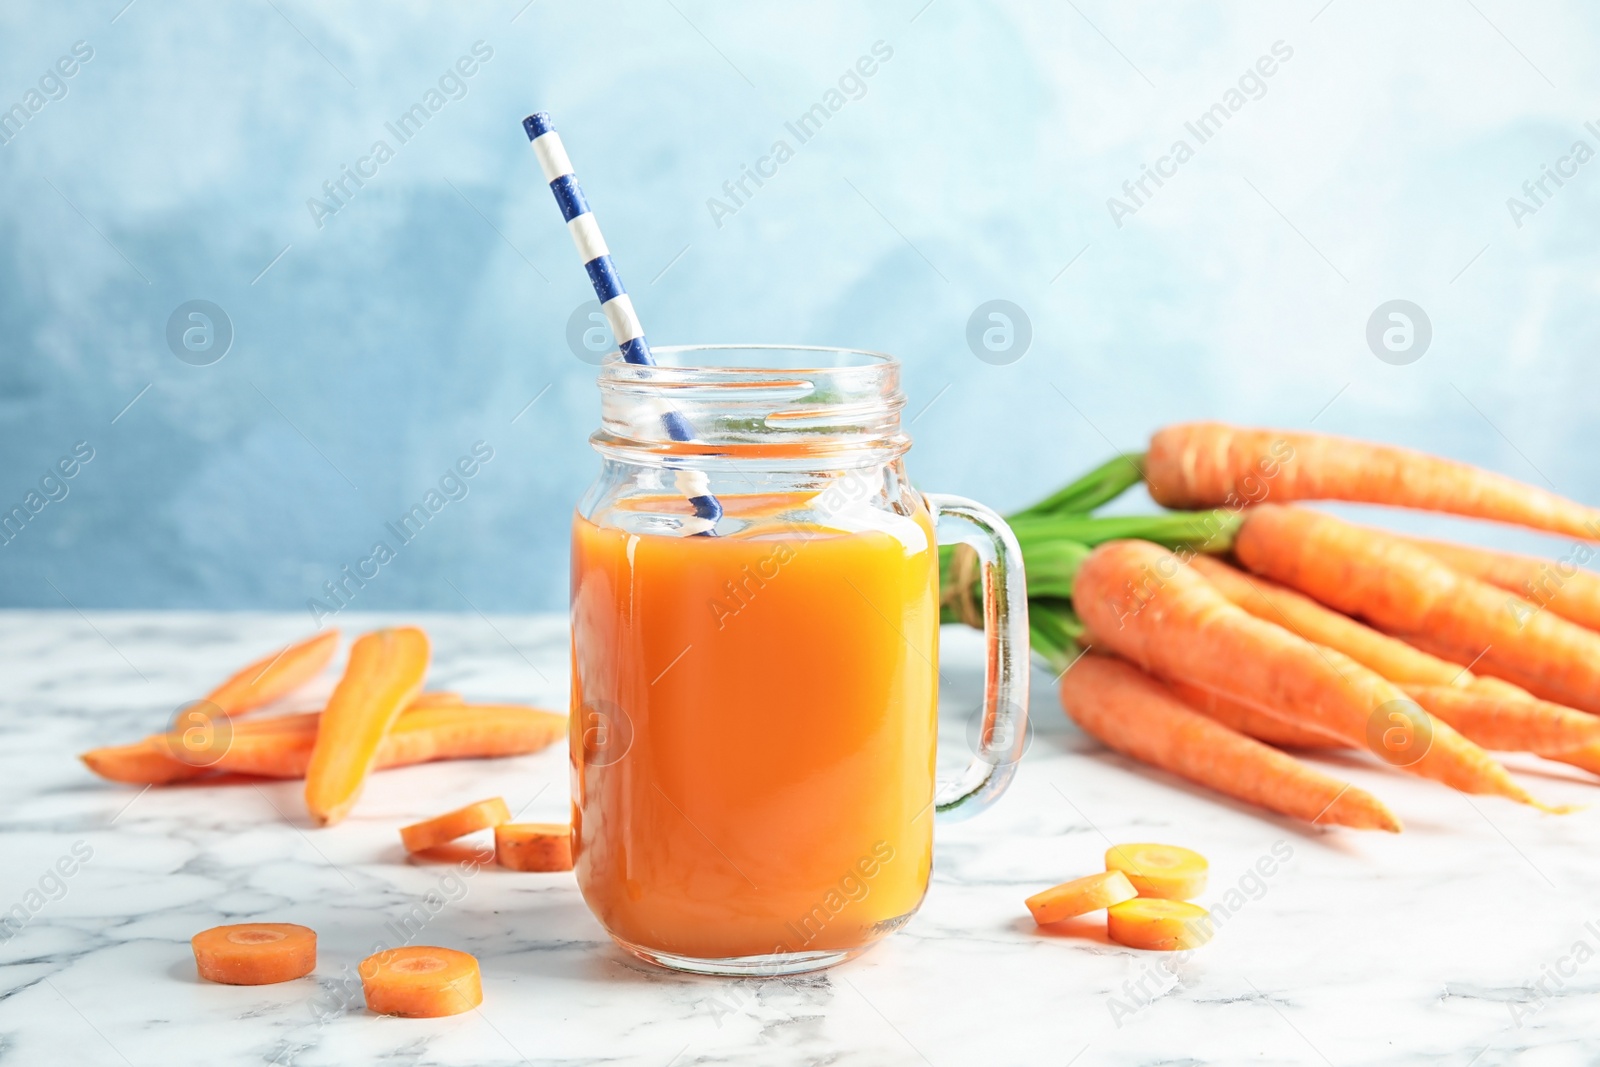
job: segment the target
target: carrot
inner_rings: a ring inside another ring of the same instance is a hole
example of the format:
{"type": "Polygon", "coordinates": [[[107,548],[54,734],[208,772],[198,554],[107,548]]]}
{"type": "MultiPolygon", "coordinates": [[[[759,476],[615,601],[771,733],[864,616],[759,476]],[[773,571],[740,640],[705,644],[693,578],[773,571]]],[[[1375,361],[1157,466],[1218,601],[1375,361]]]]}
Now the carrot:
{"type": "Polygon", "coordinates": [[[1177,696],[1193,709],[1234,731],[1274,746],[1309,749],[1339,749],[1352,747],[1349,742],[1323,729],[1296,721],[1292,714],[1270,714],[1255,707],[1211,692],[1186,682],[1168,682],[1167,684],[1177,696]]]}
{"type": "Polygon", "coordinates": [[[1208,878],[1209,864],[1200,853],[1177,846],[1149,843],[1112,845],[1105,855],[1105,869],[1121,871],[1128,877],[1140,896],[1177,900],[1193,899],[1204,891],[1208,878]]]}
{"type": "Polygon", "coordinates": [[[211,691],[204,699],[217,706],[226,715],[241,714],[277,700],[316,676],[327,666],[337,648],[340,636],[337,628],[320,633],[246,666],[211,691]]]}
{"type": "Polygon", "coordinates": [[[311,973],[316,964],[316,933],[307,927],[284,923],[246,923],[213,927],[193,936],[191,942],[199,977],[214,982],[238,985],[273,984],[299,978],[311,973]]]}
{"type": "Polygon", "coordinates": [[[1486,749],[1551,754],[1600,744],[1600,717],[1532,698],[1520,699],[1449,687],[1407,686],[1405,691],[1434,716],[1447,722],[1462,734],[1486,749]]]}
{"type": "MultiPolygon", "coordinates": [[[[1361,665],[1246,613],[1171,553],[1149,543],[1122,541],[1099,545],[1079,569],[1074,586],[1074,605],[1095,641],[1162,677],[1182,680],[1267,711],[1281,710],[1393,761],[1393,753],[1367,735],[1373,722],[1396,709],[1427,716],[1394,685],[1361,665]]],[[[1432,724],[1431,745],[1403,769],[1468,792],[1496,794],[1530,804],[1535,803],[1499,764],[1444,723],[1432,724]]]]}
{"type": "Polygon", "coordinates": [[[470,954],[450,949],[427,946],[403,946],[381,951],[364,959],[358,967],[367,1008],[377,1014],[421,1018],[441,1017],[462,1013],[478,1006],[483,1001],[478,961],[470,954]]]}
{"type": "Polygon", "coordinates": [[[83,753],[79,757],[89,769],[102,778],[121,783],[147,785],[172,783],[201,777],[211,772],[212,768],[184,763],[173,756],[166,744],[166,734],[161,734],[128,744],[95,748],[83,753]]]}
{"type": "Polygon", "coordinates": [[[1211,940],[1213,925],[1209,911],[1201,906],[1179,900],[1141,897],[1115,905],[1108,909],[1107,933],[1112,940],[1129,947],[1151,950],[1172,951],[1196,948],[1211,940]]]}
{"type": "Polygon", "coordinates": [[[407,852],[416,852],[449,842],[471,833],[511,821],[511,814],[503,798],[495,797],[469,805],[430,819],[403,827],[399,832],[407,852]]]}
{"type": "Polygon", "coordinates": [[[572,870],[571,826],[564,824],[518,823],[507,822],[495,827],[495,853],[498,864],[511,870],[547,872],[572,870]]]}
{"type": "Polygon", "coordinates": [[[1105,908],[1134,898],[1139,895],[1125,874],[1117,870],[1108,870],[1066,882],[1028,897],[1025,902],[1037,925],[1043,926],[1105,908]]]}
{"type": "MultiPolygon", "coordinates": [[[[440,760],[501,757],[539,751],[567,734],[566,716],[519,705],[420,705],[414,701],[380,744],[376,770],[440,760]]],[[[173,757],[162,733],[132,744],[91,750],[79,757],[103,778],[134,784],[160,784],[196,778],[211,772],[227,772],[277,778],[304,778],[315,742],[320,712],[240,720],[227,749],[211,767],[190,766],[173,757]]]]}
{"type": "Polygon", "coordinates": [[[1197,554],[1186,561],[1232,602],[1258,618],[1280,625],[1309,641],[1338,650],[1396,684],[1414,684],[1434,686],[1468,685],[1474,677],[1460,666],[1428,654],[1399,639],[1377,631],[1302,594],[1263,577],[1248,575],[1225,562],[1197,554]]]}
{"type": "Polygon", "coordinates": [[[317,824],[328,825],[344,818],[359,795],[366,777],[373,767],[383,740],[397,717],[421,689],[429,658],[429,639],[419,628],[401,627],[365,634],[352,645],[348,664],[321,717],[306,779],[305,796],[308,809],[317,824]]]}
{"type": "Polygon", "coordinates": [[[408,706],[408,710],[421,708],[459,706],[465,703],[464,698],[458,693],[450,691],[426,691],[418,694],[408,706]]]}
{"type": "Polygon", "coordinates": [[[1305,821],[1398,832],[1401,824],[1374,796],[1306,767],[1292,757],[1216,723],[1185,706],[1168,688],[1129,664],[1095,652],[1082,656],[1062,677],[1060,696],[1067,713],[1088,733],[1119,752],[1245,802],[1305,821]]]}
{"type": "MultiPolygon", "coordinates": [[[[1594,630],[1600,630],[1600,575],[1565,560],[1550,560],[1447,542],[1406,537],[1407,541],[1426,551],[1457,571],[1511,592],[1529,602],[1525,608],[1517,604],[1517,610],[1533,611],[1543,607],[1568,620],[1594,630]]],[[[1586,559],[1593,555],[1586,545],[1578,549],[1586,559]]]]}
{"type": "Polygon", "coordinates": [[[1508,680],[1547,700],[1591,712],[1600,712],[1600,635],[1545,611],[1522,616],[1506,610],[1504,591],[1454,570],[1424,551],[1396,537],[1306,509],[1266,505],[1250,510],[1239,532],[1234,551],[1246,566],[1347,613],[1359,615],[1392,634],[1425,634],[1431,642],[1477,663],[1474,670],[1508,680]]]}
{"type": "Polygon", "coordinates": [[[1150,496],[1165,507],[1185,509],[1234,505],[1246,501],[1342,500],[1437,511],[1525,526],[1589,540],[1600,539],[1600,511],[1496,473],[1413,450],[1316,433],[1244,428],[1216,422],[1196,422],[1165,427],[1153,436],[1144,462],[1150,496]]]}

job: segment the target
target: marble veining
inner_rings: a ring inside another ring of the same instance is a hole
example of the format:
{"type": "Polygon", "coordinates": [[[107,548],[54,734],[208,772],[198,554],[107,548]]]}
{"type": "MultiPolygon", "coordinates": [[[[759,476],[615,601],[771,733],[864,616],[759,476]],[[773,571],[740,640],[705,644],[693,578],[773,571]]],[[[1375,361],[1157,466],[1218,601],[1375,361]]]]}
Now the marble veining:
{"type": "MultiPolygon", "coordinates": [[[[1311,830],[1259,814],[1107,753],[1064,721],[1046,674],[1035,677],[1035,735],[1010,793],[980,818],[939,828],[934,883],[909,926],[859,961],[828,972],[782,979],[725,981],[658,972],[613,948],[584,907],[570,875],[517,874],[488,866],[408,863],[394,829],[457,804],[500,793],[524,819],[565,820],[569,789],[564,752],[397,770],[376,775],[351,820],[327,831],[307,826],[296,782],[140,790],[98,782],[73,758],[79,750],[152,732],[228,670],[304,630],[300,616],[0,612],[0,908],[13,924],[0,932],[0,1064],[610,1064],[933,1064],[1591,1064],[1600,1061],[1595,997],[1600,990],[1600,814],[1548,816],[1494,798],[1469,798],[1357,760],[1326,759],[1326,767],[1381,795],[1408,825],[1400,837],[1311,830]],[[1033,890],[1097,868],[1108,840],[1169,840],[1205,851],[1214,867],[1205,902],[1221,919],[1214,943],[1184,957],[1134,952],[1112,944],[1093,920],[1042,934],[1020,903],[1033,890]],[[375,1018],[362,1009],[353,965],[374,946],[409,938],[473,951],[483,963],[483,1010],[437,1022],[375,1018]],[[187,938],[207,925],[251,919],[301,922],[319,931],[321,963],[312,978],[270,987],[226,988],[197,980],[187,938]]],[[[567,683],[566,625],[560,617],[420,616],[436,640],[432,686],[561,708],[567,683]]],[[[982,670],[975,634],[946,631],[943,766],[959,764],[982,670]]],[[[1513,756],[1521,780],[1548,802],[1592,803],[1598,796],[1576,771],[1513,756]]],[[[352,630],[393,619],[340,618],[352,630]]]]}

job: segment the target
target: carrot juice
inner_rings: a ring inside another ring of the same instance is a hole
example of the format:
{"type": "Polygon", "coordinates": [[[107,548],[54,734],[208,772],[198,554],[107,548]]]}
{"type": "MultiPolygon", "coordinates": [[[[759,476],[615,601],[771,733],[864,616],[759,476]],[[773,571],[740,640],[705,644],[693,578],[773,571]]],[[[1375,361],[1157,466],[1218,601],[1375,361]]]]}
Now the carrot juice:
{"type": "Polygon", "coordinates": [[[589,906],[612,936],[633,950],[697,960],[859,950],[895,929],[913,913],[925,892],[931,866],[937,685],[938,564],[930,514],[913,492],[909,514],[877,511],[866,523],[819,519],[807,495],[722,496],[725,518],[714,538],[641,532],[616,516],[574,519],[572,561],[574,857],[579,884],[589,906]]]}

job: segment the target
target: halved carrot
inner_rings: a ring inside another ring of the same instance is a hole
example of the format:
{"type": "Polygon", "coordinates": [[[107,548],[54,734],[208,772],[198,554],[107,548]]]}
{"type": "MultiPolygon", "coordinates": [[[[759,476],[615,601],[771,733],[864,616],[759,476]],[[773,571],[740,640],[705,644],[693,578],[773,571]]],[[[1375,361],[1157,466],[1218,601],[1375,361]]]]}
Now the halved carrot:
{"type": "Polygon", "coordinates": [[[1292,757],[1193,711],[1164,685],[1126,662],[1096,653],[1082,655],[1061,680],[1061,700],[1069,715],[1086,731],[1115,750],[1235,798],[1311,823],[1400,832],[1401,824],[1379,800],[1364,791],[1308,767],[1292,757]]]}
{"type": "Polygon", "coordinates": [[[1192,708],[1232,730],[1272,745],[1283,747],[1311,749],[1340,749],[1352,747],[1347,741],[1321,728],[1300,722],[1288,715],[1272,715],[1251,706],[1185,682],[1168,682],[1169,686],[1176,695],[1192,708]]]}
{"type": "Polygon", "coordinates": [[[365,634],[352,645],[349,662],[322,715],[306,778],[305,795],[308,811],[320,826],[342,820],[359,796],[365,779],[374,765],[383,739],[396,719],[421,689],[430,658],[428,637],[416,627],[401,627],[365,634]]]}
{"type": "Polygon", "coordinates": [[[1404,539],[1428,552],[1459,572],[1489,583],[1528,600],[1528,611],[1538,610],[1542,606],[1562,617],[1593,630],[1600,630],[1600,575],[1567,560],[1551,560],[1447,542],[1408,537],[1404,539]]]}
{"type": "Polygon", "coordinates": [[[188,764],[173,756],[162,734],[125,745],[99,747],[82,753],[79,757],[89,769],[102,778],[128,784],[167,784],[201,777],[211,772],[213,768],[188,764]]]}
{"type": "MultiPolygon", "coordinates": [[[[380,744],[375,770],[439,760],[502,757],[539,751],[567,734],[567,721],[564,715],[518,705],[456,705],[418,706],[414,701],[380,744]]],[[[163,784],[202,777],[211,771],[290,779],[305,777],[315,741],[320,712],[240,719],[227,749],[211,767],[190,766],[173,757],[162,734],[132,744],[91,750],[80,757],[96,773],[111,780],[133,784],[163,784]]]]}
{"type": "Polygon", "coordinates": [[[1238,427],[1214,421],[1167,426],[1152,437],[1144,465],[1150,494],[1160,505],[1182,509],[1229,506],[1245,500],[1342,500],[1430,510],[1521,525],[1590,540],[1600,539],[1600,511],[1493,472],[1417,451],[1317,433],[1238,427]]]}
{"type": "Polygon", "coordinates": [[[1135,898],[1139,894],[1121,871],[1109,870],[1069,881],[1028,897],[1025,903],[1037,924],[1043,926],[1105,908],[1135,898]]]}
{"type": "MultiPolygon", "coordinates": [[[[1289,714],[1392,761],[1393,755],[1368,738],[1371,721],[1393,708],[1420,709],[1394,685],[1361,665],[1244,612],[1175,555],[1148,542],[1116,541],[1099,545],[1082,564],[1074,581],[1074,605],[1093,640],[1165,678],[1186,681],[1269,712],[1289,714]]],[[[1434,723],[1431,743],[1420,757],[1401,767],[1408,772],[1439,780],[1465,792],[1502,795],[1525,803],[1535,803],[1505,770],[1479,748],[1442,723],[1434,723]]]]}
{"type": "Polygon", "coordinates": [[[1600,717],[1534,698],[1507,697],[1479,691],[1447,687],[1407,686],[1405,691],[1434,716],[1447,722],[1464,736],[1487,749],[1545,754],[1558,753],[1600,744],[1600,717]]]}
{"type": "Polygon", "coordinates": [[[400,833],[404,846],[408,852],[416,852],[449,842],[473,832],[494,827],[510,821],[511,814],[503,798],[495,797],[480,801],[430,819],[401,828],[400,833]]]}
{"type": "Polygon", "coordinates": [[[210,692],[204,699],[215,705],[226,715],[240,714],[269,703],[287,694],[314,677],[324,669],[336,651],[340,636],[338,629],[330,629],[254,662],[237,672],[210,692]]]}
{"type": "Polygon", "coordinates": [[[1177,900],[1187,900],[1198,896],[1205,890],[1210,866],[1203,856],[1191,850],[1177,846],[1152,843],[1114,844],[1105,854],[1106,869],[1124,872],[1140,896],[1177,900]]]}
{"type": "Polygon", "coordinates": [[[1197,554],[1186,561],[1232,602],[1258,618],[1283,627],[1312,643],[1337,649],[1394,683],[1436,686],[1469,685],[1475,677],[1463,667],[1431,655],[1399,639],[1379,632],[1304,595],[1260,575],[1249,575],[1220,560],[1197,554]]]}
{"type": "Polygon", "coordinates": [[[1149,950],[1170,951],[1193,949],[1210,941],[1213,931],[1213,924],[1209,913],[1204,907],[1180,900],[1141,897],[1112,906],[1108,911],[1107,933],[1112,940],[1129,947],[1149,950]]]}
{"type": "Polygon", "coordinates": [[[498,864],[511,870],[537,872],[553,872],[571,870],[573,866],[570,825],[564,824],[518,823],[506,822],[495,827],[495,853],[498,864]]]}
{"type": "Polygon", "coordinates": [[[1600,712],[1600,635],[1549,612],[1515,613],[1507,608],[1505,591],[1452,569],[1428,553],[1388,533],[1351,524],[1320,512],[1267,504],[1249,510],[1237,536],[1234,550],[1245,566],[1348,613],[1363,616],[1379,628],[1399,635],[1422,634],[1476,663],[1474,670],[1506,679],[1547,700],[1591,712],[1600,712]]]}
{"type": "Polygon", "coordinates": [[[314,970],[316,963],[316,933],[307,927],[284,923],[245,923],[214,927],[196,934],[191,940],[199,977],[214,982],[239,985],[273,984],[302,977],[314,970]]]}
{"type": "Polygon", "coordinates": [[[377,1014],[421,1018],[443,1017],[462,1013],[478,1006],[482,1001],[481,979],[478,961],[469,954],[451,949],[427,946],[404,946],[378,952],[364,959],[358,967],[367,1008],[377,1014]]]}

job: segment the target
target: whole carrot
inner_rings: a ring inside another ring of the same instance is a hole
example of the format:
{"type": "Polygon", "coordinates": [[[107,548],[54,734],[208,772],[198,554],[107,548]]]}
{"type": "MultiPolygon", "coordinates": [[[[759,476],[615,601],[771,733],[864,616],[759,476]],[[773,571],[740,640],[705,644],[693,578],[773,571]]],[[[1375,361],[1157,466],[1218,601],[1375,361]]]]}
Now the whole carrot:
{"type": "Polygon", "coordinates": [[[1600,717],[1530,697],[1518,698],[1453,687],[1405,686],[1405,691],[1431,714],[1447,722],[1463,735],[1486,749],[1529,752],[1548,755],[1600,744],[1600,717]]]}
{"type": "Polygon", "coordinates": [[[1213,507],[1258,501],[1343,500],[1430,510],[1515,524],[1590,540],[1600,540],[1600,511],[1493,472],[1417,451],[1317,433],[1238,427],[1218,422],[1197,422],[1168,426],[1153,435],[1145,461],[1146,479],[1152,497],[1164,506],[1183,509],[1213,507]]]}
{"type": "Polygon", "coordinates": [[[1402,640],[1377,631],[1302,594],[1258,575],[1247,575],[1231,565],[1207,556],[1195,555],[1188,563],[1231,601],[1258,618],[1281,625],[1309,641],[1338,650],[1394,683],[1445,686],[1470,684],[1475,678],[1468,669],[1420,650],[1402,640]]]}
{"type": "Polygon", "coordinates": [[[1294,758],[1232,730],[1188,708],[1167,687],[1125,662],[1092,652],[1080,658],[1062,677],[1060,694],[1064,709],[1084,730],[1114,750],[1230,796],[1306,822],[1399,832],[1402,825],[1378,799],[1363,791],[1307,767],[1294,758]]]}
{"type": "MultiPolygon", "coordinates": [[[[1082,564],[1074,583],[1074,606],[1094,641],[1163,678],[1185,681],[1266,711],[1277,709],[1397,763],[1380,741],[1388,735],[1372,728],[1396,715],[1427,721],[1426,713],[1389,681],[1333,651],[1313,644],[1284,629],[1249,615],[1173,554],[1147,542],[1119,541],[1098,546],[1082,564]]],[[[1499,764],[1444,723],[1429,721],[1431,744],[1403,769],[1470,793],[1494,794],[1536,805],[1499,764]]]]}
{"type": "MultiPolygon", "coordinates": [[[[1543,608],[1589,629],[1600,630],[1600,575],[1584,568],[1569,560],[1550,560],[1434,540],[1404,538],[1458,571],[1508,591],[1530,603],[1513,605],[1513,611],[1530,612],[1543,608]]],[[[1586,544],[1575,551],[1586,559],[1593,555],[1586,544]]]]}
{"type": "Polygon", "coordinates": [[[1395,536],[1305,509],[1265,504],[1249,511],[1235,541],[1235,554],[1252,571],[1277,580],[1339,610],[1364,617],[1379,628],[1400,635],[1420,634],[1475,666],[1474,670],[1508,680],[1547,700],[1591,712],[1600,712],[1600,635],[1546,611],[1521,616],[1506,609],[1504,591],[1452,569],[1427,552],[1395,536]]]}
{"type": "Polygon", "coordinates": [[[1322,729],[1295,721],[1292,715],[1273,715],[1252,706],[1206,690],[1187,682],[1169,681],[1167,686],[1191,708],[1237,732],[1274,746],[1309,749],[1348,748],[1352,746],[1346,740],[1322,729]]]}

